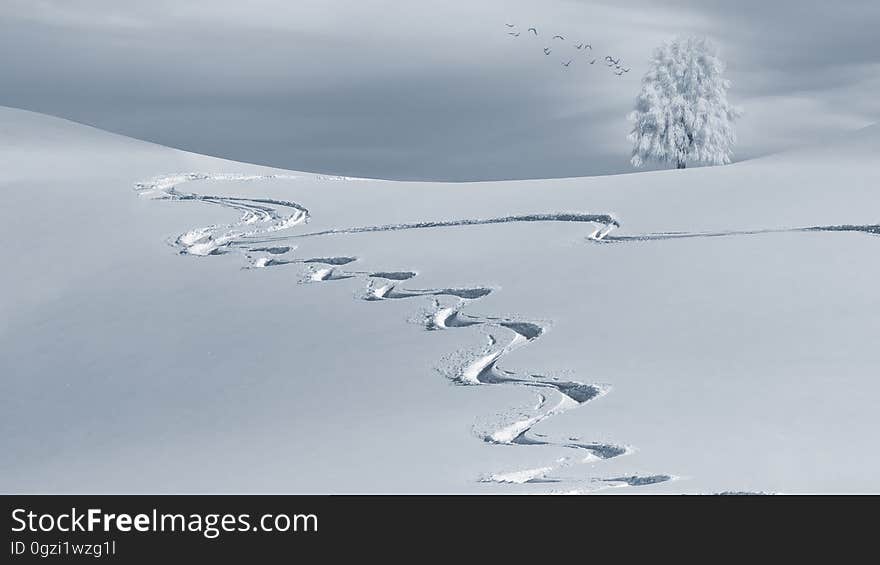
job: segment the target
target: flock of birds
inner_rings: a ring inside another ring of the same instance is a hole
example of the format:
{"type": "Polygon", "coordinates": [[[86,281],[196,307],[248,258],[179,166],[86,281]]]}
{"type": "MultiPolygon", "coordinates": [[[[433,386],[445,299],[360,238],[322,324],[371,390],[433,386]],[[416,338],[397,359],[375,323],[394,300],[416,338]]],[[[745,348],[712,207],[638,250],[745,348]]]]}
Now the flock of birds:
{"type": "MultiPolygon", "coordinates": [[[[605,55],[602,60],[605,66],[611,69],[618,78],[632,69],[622,66],[620,57],[616,58],[610,55],[605,55]]],[[[593,46],[589,43],[581,41],[572,45],[578,52],[582,52],[586,55],[590,65],[594,65],[598,59],[593,53],[593,46]]],[[[522,33],[515,24],[506,23],[505,25],[508,29],[508,35],[518,39],[522,33]]],[[[568,69],[579,55],[571,57],[563,57],[560,62],[563,69],[568,69]]],[[[538,30],[534,27],[529,27],[525,33],[530,36],[537,38],[539,34],[538,30]]],[[[546,45],[543,49],[545,56],[549,56],[553,53],[554,48],[546,45]]],[[[566,41],[565,37],[557,34],[552,36],[550,40],[566,41]]]]}

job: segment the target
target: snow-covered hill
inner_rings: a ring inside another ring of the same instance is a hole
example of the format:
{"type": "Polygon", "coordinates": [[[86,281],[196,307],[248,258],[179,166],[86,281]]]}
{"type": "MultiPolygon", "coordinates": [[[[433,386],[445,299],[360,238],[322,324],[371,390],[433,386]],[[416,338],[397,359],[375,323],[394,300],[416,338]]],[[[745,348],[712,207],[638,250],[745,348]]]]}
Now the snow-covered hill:
{"type": "Polygon", "coordinates": [[[6,439],[0,460],[3,491],[632,493],[637,492],[878,492],[880,459],[876,453],[877,336],[880,169],[872,158],[880,144],[876,125],[831,144],[723,167],[587,178],[480,183],[414,183],[326,177],[225,161],[148,144],[39,114],[2,107],[0,114],[2,260],[7,272],[0,301],[0,418],[6,439]]]}

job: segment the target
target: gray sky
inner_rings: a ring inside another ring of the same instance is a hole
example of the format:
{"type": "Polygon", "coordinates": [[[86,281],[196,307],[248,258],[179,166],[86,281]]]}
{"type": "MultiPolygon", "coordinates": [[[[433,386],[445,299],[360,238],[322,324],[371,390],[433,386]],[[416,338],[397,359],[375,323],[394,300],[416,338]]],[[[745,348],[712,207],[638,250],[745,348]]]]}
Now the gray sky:
{"type": "Polygon", "coordinates": [[[880,114],[880,43],[875,39],[880,19],[880,1],[860,0],[841,2],[781,0],[676,0],[672,1],[500,0],[205,0],[137,2],[133,0],[4,0],[0,6],[0,77],[0,103],[58,115],[147,140],[207,154],[301,170],[371,177],[452,180],[578,176],[630,171],[627,117],[653,47],[675,34],[703,34],[715,40],[728,64],[732,100],[746,110],[738,126],[737,160],[815,141],[878,121],[880,114]],[[599,60],[592,67],[583,52],[549,37],[558,34],[591,42],[599,60]],[[600,63],[606,53],[622,58],[632,71],[619,79],[600,63]],[[518,38],[507,36],[507,21],[525,32],[518,38]],[[529,37],[524,29],[537,26],[540,37],[529,37]],[[543,55],[543,46],[554,47],[551,56],[543,55]],[[566,70],[560,62],[576,59],[566,70]]]}

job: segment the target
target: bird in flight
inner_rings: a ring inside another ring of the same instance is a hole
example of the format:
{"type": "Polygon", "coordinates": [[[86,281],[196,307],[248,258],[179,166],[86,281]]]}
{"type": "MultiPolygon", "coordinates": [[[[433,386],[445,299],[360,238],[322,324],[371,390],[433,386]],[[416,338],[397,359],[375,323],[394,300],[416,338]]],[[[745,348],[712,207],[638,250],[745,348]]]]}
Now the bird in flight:
{"type": "Polygon", "coordinates": [[[569,60],[569,61],[561,63],[563,67],[569,67],[572,62],[572,60],[569,60]]]}
{"type": "Polygon", "coordinates": [[[579,50],[581,50],[584,46],[584,44],[582,43],[578,43],[580,44],[575,45],[575,48],[579,50]]]}
{"type": "Polygon", "coordinates": [[[618,76],[622,76],[623,72],[618,70],[614,73],[618,76]]]}
{"type": "Polygon", "coordinates": [[[544,50],[545,55],[549,55],[550,54],[552,50],[548,47],[545,47],[544,50]]]}
{"type": "Polygon", "coordinates": [[[585,47],[589,48],[588,49],[592,50],[592,45],[590,44],[585,44],[585,47]]]}
{"type": "Polygon", "coordinates": [[[632,69],[628,68],[621,68],[620,70],[624,73],[626,73],[630,71],[632,69]]]}
{"type": "Polygon", "coordinates": [[[564,40],[566,39],[562,36],[560,35],[555,35],[554,34],[553,39],[557,39],[564,40]]]}
{"type": "Polygon", "coordinates": [[[529,27],[527,31],[533,32],[536,37],[538,34],[537,29],[533,27],[529,27]]]}
{"type": "Polygon", "coordinates": [[[508,32],[508,35],[510,35],[514,37],[519,37],[520,33],[521,32],[508,32]]]}
{"type": "Polygon", "coordinates": [[[505,23],[506,27],[511,28],[515,27],[515,24],[508,24],[510,23],[506,24],[505,23]]]}
{"type": "Polygon", "coordinates": [[[590,62],[591,65],[595,63],[596,61],[595,57],[594,60],[593,58],[590,62]]]}

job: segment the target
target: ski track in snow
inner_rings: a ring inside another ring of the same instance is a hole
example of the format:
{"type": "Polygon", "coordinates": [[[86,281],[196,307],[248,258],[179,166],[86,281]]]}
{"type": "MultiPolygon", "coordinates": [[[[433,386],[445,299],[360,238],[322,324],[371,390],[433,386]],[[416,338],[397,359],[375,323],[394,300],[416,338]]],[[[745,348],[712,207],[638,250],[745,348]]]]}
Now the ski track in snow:
{"type": "Polygon", "coordinates": [[[606,235],[619,224],[615,218],[609,214],[594,214],[574,212],[559,212],[553,213],[518,215],[512,215],[490,218],[465,219],[441,221],[434,221],[366,226],[346,228],[337,228],[295,235],[286,236],[282,239],[312,237],[332,235],[427,229],[509,223],[542,222],[565,222],[601,224],[601,227],[593,231],[590,237],[600,239],[606,235]]]}
{"type": "Polygon", "coordinates": [[[665,232],[631,235],[620,235],[616,236],[608,235],[600,238],[590,237],[589,240],[598,243],[621,243],[703,238],[727,237],[785,233],[822,232],[857,232],[880,237],[880,224],[841,224],[839,225],[811,226],[804,227],[743,230],[734,230],[707,232],[665,232]]]}
{"type": "MultiPolygon", "coordinates": [[[[249,260],[248,268],[256,269],[297,263],[308,268],[308,274],[304,282],[321,282],[359,277],[367,281],[362,299],[368,301],[429,298],[434,309],[424,318],[424,327],[430,331],[479,326],[487,330],[489,342],[486,350],[474,360],[451,370],[448,375],[453,382],[462,385],[510,385],[528,387],[536,391],[538,402],[530,414],[515,418],[479,435],[486,443],[515,446],[556,446],[582,452],[578,462],[592,462],[620,456],[630,452],[629,446],[575,441],[571,438],[553,441],[531,431],[537,424],[552,416],[574,408],[604,395],[609,387],[530,374],[520,374],[500,368],[500,363],[507,354],[540,338],[547,330],[546,323],[498,317],[480,317],[463,312],[464,307],[496,291],[492,286],[429,289],[403,288],[399,284],[417,277],[417,271],[356,271],[346,267],[359,259],[350,256],[302,258],[289,257],[297,246],[282,244],[282,240],[316,236],[526,222],[578,222],[599,224],[590,237],[603,238],[619,223],[609,214],[589,214],[568,212],[343,228],[275,237],[274,233],[305,223],[309,218],[309,210],[293,201],[231,196],[204,195],[180,190],[181,184],[202,181],[231,181],[246,182],[277,179],[297,179],[295,175],[254,175],[187,173],[167,176],[136,184],[135,189],[142,196],[157,200],[197,202],[225,207],[242,214],[237,222],[195,228],[168,241],[182,254],[197,256],[219,255],[235,250],[244,254],[249,260]],[[550,395],[557,397],[551,406],[550,395]]],[[[573,464],[570,458],[562,457],[549,466],[488,474],[479,480],[486,482],[512,484],[564,482],[551,476],[554,471],[573,464]]]]}
{"type": "MultiPolygon", "coordinates": [[[[309,268],[305,282],[320,282],[356,278],[366,279],[366,290],[361,299],[369,301],[426,298],[431,299],[432,309],[424,318],[424,326],[429,332],[478,326],[487,333],[488,343],[470,362],[455,367],[446,375],[458,385],[509,385],[536,390],[538,403],[523,414],[477,434],[487,443],[511,446],[550,446],[569,449],[582,455],[578,458],[561,457],[548,466],[486,474],[480,481],[507,484],[580,482],[586,485],[566,492],[582,494],[613,487],[635,487],[661,483],[677,478],[667,474],[578,479],[555,477],[553,473],[576,464],[610,459],[631,453],[632,447],[608,443],[584,442],[574,437],[552,440],[532,430],[542,421],[601,397],[610,390],[607,386],[510,371],[501,366],[504,356],[539,339],[549,329],[545,322],[502,317],[477,316],[464,312],[464,308],[496,291],[492,286],[426,289],[403,288],[399,285],[416,277],[417,271],[360,271],[347,269],[358,257],[345,256],[298,259],[289,257],[297,246],[282,244],[288,240],[320,236],[527,222],[580,222],[598,225],[586,238],[594,242],[608,244],[694,238],[705,238],[800,232],[858,232],[880,236],[880,225],[833,225],[790,228],[708,232],[663,232],[638,235],[609,235],[620,223],[611,215],[568,212],[338,228],[299,234],[274,234],[308,222],[310,215],[307,208],[293,201],[245,197],[205,195],[178,190],[181,184],[199,181],[230,181],[295,180],[301,176],[284,174],[253,175],[233,174],[184,173],[160,177],[134,185],[141,196],[159,200],[194,202],[216,205],[239,212],[241,216],[237,222],[194,228],[169,241],[181,254],[197,256],[219,255],[235,250],[244,254],[249,260],[248,268],[256,269],[298,263],[309,268]]],[[[315,180],[351,180],[346,178],[307,175],[315,180]]]]}
{"type": "Polygon", "coordinates": [[[252,181],[276,179],[296,179],[298,176],[285,174],[261,175],[185,173],[156,178],[151,181],[136,184],[135,188],[140,195],[160,200],[181,201],[194,201],[217,205],[237,211],[242,214],[238,222],[224,225],[214,225],[192,229],[176,238],[173,243],[179,248],[181,253],[199,256],[214,255],[226,253],[232,244],[242,238],[258,236],[289,228],[307,221],[309,217],[308,209],[294,202],[268,199],[204,195],[179,191],[177,187],[186,182],[211,180],[216,181],[252,181]]]}

